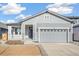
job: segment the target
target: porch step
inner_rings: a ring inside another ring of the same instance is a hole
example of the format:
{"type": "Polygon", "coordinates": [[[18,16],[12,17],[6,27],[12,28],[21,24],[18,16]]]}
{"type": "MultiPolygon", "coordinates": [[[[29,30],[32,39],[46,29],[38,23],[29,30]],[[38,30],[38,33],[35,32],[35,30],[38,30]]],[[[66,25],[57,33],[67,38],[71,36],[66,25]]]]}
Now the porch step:
{"type": "Polygon", "coordinates": [[[14,45],[21,44],[21,45],[25,43],[24,42],[20,40],[9,40],[4,44],[14,45]]]}

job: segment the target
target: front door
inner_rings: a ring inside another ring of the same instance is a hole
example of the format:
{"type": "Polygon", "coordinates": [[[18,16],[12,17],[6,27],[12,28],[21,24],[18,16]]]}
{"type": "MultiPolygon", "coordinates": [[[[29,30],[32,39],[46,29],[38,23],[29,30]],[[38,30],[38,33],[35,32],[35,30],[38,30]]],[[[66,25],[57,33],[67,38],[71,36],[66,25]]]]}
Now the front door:
{"type": "Polygon", "coordinates": [[[30,38],[32,39],[33,37],[33,27],[31,27],[33,26],[29,27],[29,35],[28,33],[29,37],[30,38]]]}
{"type": "Polygon", "coordinates": [[[25,30],[25,35],[26,37],[24,38],[28,39],[26,38],[33,39],[33,25],[26,25],[25,30]]]}

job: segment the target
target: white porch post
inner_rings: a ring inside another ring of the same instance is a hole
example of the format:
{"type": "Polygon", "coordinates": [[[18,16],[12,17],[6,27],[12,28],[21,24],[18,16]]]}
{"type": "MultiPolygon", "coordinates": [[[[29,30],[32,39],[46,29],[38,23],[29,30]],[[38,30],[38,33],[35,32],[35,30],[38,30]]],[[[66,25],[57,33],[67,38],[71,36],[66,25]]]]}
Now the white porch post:
{"type": "Polygon", "coordinates": [[[38,41],[38,33],[37,28],[38,30],[37,25],[38,24],[33,24],[33,41],[38,41]]]}
{"type": "Polygon", "coordinates": [[[25,38],[25,25],[22,24],[21,26],[21,30],[22,40],[26,39],[25,38]]]}
{"type": "Polygon", "coordinates": [[[73,23],[70,28],[68,29],[68,41],[69,43],[73,42],[73,23]],[[69,30],[69,29],[71,29],[69,30]]]}
{"type": "Polygon", "coordinates": [[[11,40],[12,38],[12,32],[11,34],[12,27],[10,26],[8,26],[8,40],[11,40]]]}
{"type": "Polygon", "coordinates": [[[33,40],[37,39],[36,38],[36,27],[34,23],[33,25],[33,40]]]}

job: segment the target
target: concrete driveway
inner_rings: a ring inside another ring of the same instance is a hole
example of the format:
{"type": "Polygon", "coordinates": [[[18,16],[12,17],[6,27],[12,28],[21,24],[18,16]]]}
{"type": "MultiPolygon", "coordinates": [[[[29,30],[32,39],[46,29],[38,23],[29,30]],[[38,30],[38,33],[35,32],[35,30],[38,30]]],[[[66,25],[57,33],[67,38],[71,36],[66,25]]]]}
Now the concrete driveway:
{"type": "Polygon", "coordinates": [[[45,55],[54,56],[79,56],[79,46],[75,45],[76,44],[64,43],[41,43],[41,45],[43,49],[43,51],[47,54],[45,55]]]}

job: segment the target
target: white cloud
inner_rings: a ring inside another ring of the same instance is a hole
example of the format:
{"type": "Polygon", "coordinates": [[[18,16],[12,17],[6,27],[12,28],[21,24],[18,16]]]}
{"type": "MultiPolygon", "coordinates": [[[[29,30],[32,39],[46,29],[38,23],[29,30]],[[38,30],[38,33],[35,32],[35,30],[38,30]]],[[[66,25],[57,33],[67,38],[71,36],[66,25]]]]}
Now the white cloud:
{"type": "Polygon", "coordinates": [[[20,20],[31,16],[33,15],[25,15],[21,14],[15,17],[17,18],[14,19],[20,19],[20,20]]]}
{"type": "Polygon", "coordinates": [[[16,17],[15,19],[19,22],[23,20],[28,17],[33,16],[31,15],[25,15],[21,14],[17,16],[16,17]]]}
{"type": "Polygon", "coordinates": [[[1,7],[0,10],[1,12],[2,10],[4,14],[18,14],[22,12],[24,10],[26,10],[26,8],[21,6],[20,4],[13,3],[9,3],[6,5],[1,7]]]}
{"type": "Polygon", "coordinates": [[[21,14],[17,16],[16,16],[14,20],[0,20],[0,22],[5,23],[16,23],[21,21],[25,18],[32,16],[33,15],[26,15],[26,16],[22,14],[21,14]]]}
{"type": "Polygon", "coordinates": [[[16,23],[16,21],[14,20],[7,20],[7,23],[16,23]]]}
{"type": "Polygon", "coordinates": [[[17,21],[13,20],[0,20],[0,22],[5,23],[17,23],[17,21]]]}
{"type": "Polygon", "coordinates": [[[15,17],[17,18],[14,19],[24,19],[25,17],[25,15],[21,14],[15,17]]]}
{"type": "Polygon", "coordinates": [[[73,4],[65,3],[59,3],[55,4],[50,4],[46,7],[48,10],[56,12],[60,14],[69,14],[73,12],[73,7],[71,5],[73,4]]]}

